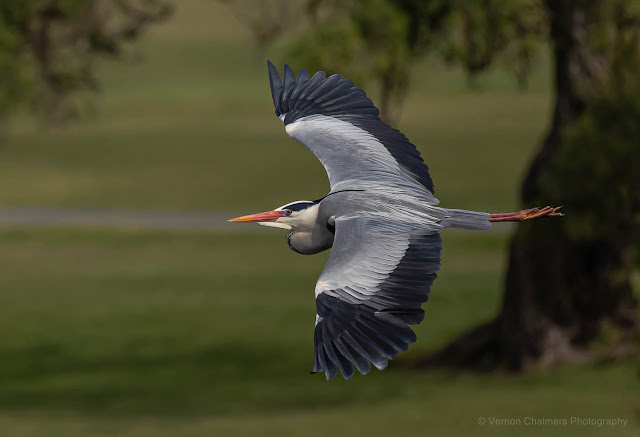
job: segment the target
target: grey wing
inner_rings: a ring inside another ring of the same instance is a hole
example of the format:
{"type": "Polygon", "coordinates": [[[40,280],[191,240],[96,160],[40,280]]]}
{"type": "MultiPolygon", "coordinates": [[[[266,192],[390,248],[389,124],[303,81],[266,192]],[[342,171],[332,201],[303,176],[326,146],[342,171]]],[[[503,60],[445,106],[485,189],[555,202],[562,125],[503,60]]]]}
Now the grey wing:
{"type": "Polygon", "coordinates": [[[268,62],[271,90],[277,116],[283,120],[288,134],[311,150],[324,166],[327,172],[332,190],[361,188],[366,182],[406,187],[422,193],[428,198],[433,198],[434,187],[428,169],[418,151],[401,132],[380,121],[378,110],[362,90],[354,86],[352,82],[337,75],[326,77],[324,72],[318,72],[310,79],[307,70],[301,70],[296,79],[290,66],[285,65],[282,80],[272,62],[268,62]]]}
{"type": "Polygon", "coordinates": [[[417,229],[408,224],[389,222],[374,218],[338,218],[336,222],[336,231],[333,249],[326,265],[316,285],[316,302],[317,312],[314,336],[314,372],[325,372],[327,379],[333,378],[339,368],[346,379],[353,376],[353,365],[363,374],[368,373],[371,364],[380,369],[385,368],[390,360],[417,340],[409,325],[420,323],[425,318],[421,305],[428,300],[430,289],[440,265],[441,239],[436,229],[417,229]]]}

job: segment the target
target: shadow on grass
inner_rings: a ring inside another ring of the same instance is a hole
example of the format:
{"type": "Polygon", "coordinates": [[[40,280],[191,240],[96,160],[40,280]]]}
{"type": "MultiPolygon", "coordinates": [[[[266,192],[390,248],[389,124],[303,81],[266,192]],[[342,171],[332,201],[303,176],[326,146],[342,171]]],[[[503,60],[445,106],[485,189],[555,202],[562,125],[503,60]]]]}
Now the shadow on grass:
{"type": "Polygon", "coordinates": [[[311,358],[288,350],[269,347],[254,347],[248,344],[220,344],[196,350],[170,352],[146,356],[136,355],[135,346],[117,356],[82,356],[72,353],[58,344],[42,343],[33,347],[1,351],[0,356],[0,410],[13,411],[40,409],[97,414],[152,414],[187,415],[220,414],[256,410],[306,409],[332,407],[342,404],[383,402],[401,396],[407,386],[397,383],[399,374],[383,374],[374,370],[365,378],[358,376],[347,382],[339,378],[327,383],[323,375],[310,375],[311,358]]]}

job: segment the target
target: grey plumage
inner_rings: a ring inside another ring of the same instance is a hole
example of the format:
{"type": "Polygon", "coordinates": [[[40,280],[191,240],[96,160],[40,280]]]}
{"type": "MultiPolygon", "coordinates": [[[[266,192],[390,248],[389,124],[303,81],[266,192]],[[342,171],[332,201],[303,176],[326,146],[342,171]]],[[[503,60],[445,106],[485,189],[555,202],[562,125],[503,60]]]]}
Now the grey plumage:
{"type": "MultiPolygon", "coordinates": [[[[285,126],[301,118],[313,115],[331,116],[335,119],[344,121],[375,137],[393,157],[404,172],[411,178],[419,182],[433,194],[434,188],[428,169],[416,148],[401,132],[383,123],[378,117],[379,111],[362,90],[354,86],[352,82],[337,74],[325,79],[324,71],[316,73],[311,81],[308,81],[309,73],[305,70],[301,70],[296,81],[293,81],[293,72],[287,64],[284,68],[284,83],[281,79],[274,65],[268,62],[270,84],[277,117],[284,115],[285,126]]],[[[312,150],[321,161],[321,157],[312,150]]]]}
{"type": "Polygon", "coordinates": [[[432,178],[420,154],[404,135],[380,121],[378,110],[364,92],[339,75],[327,77],[320,71],[311,78],[306,70],[300,71],[295,79],[291,68],[285,64],[282,79],[273,64],[268,62],[271,92],[277,116],[284,122],[287,133],[306,147],[319,159],[326,169],[331,188],[329,195],[302,211],[292,211],[291,217],[276,220],[282,226],[290,226],[288,241],[293,250],[312,254],[333,245],[332,252],[315,288],[317,313],[314,337],[314,372],[325,372],[327,379],[334,377],[339,369],[345,378],[352,377],[354,365],[362,374],[369,372],[371,364],[380,369],[384,369],[389,361],[417,340],[410,326],[421,322],[425,316],[421,306],[426,301],[440,265],[441,240],[438,232],[444,228],[486,229],[490,227],[489,214],[437,207],[432,178]]]}
{"type": "MultiPolygon", "coordinates": [[[[352,370],[343,360],[330,358],[348,350],[350,358],[361,357],[381,370],[387,366],[387,361],[408,348],[409,344],[415,342],[415,335],[407,325],[420,323],[425,316],[420,304],[426,302],[440,263],[441,240],[439,234],[419,229],[411,226],[364,218],[351,218],[336,220],[336,235],[333,251],[318,281],[316,292],[318,321],[315,328],[315,351],[314,372],[326,370],[331,377],[333,363],[339,366],[344,376],[348,377],[352,370]]],[[[349,359],[363,375],[369,371],[368,365],[353,359],[349,359]]]]}

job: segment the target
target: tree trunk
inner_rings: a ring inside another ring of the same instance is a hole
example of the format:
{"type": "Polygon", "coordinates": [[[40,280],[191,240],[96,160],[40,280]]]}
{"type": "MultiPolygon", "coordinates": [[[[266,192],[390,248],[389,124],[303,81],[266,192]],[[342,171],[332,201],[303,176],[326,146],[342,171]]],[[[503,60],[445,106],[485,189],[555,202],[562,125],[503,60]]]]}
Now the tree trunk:
{"type": "MultiPolygon", "coordinates": [[[[619,225],[603,236],[597,236],[588,241],[572,239],[560,218],[529,222],[519,225],[511,241],[508,269],[501,312],[493,321],[472,330],[435,355],[423,359],[420,364],[440,364],[467,367],[483,370],[498,368],[520,371],[549,366],[559,361],[583,361],[592,358],[593,348],[586,347],[605,332],[615,332],[617,344],[624,344],[623,339],[637,336],[638,322],[637,303],[633,296],[630,282],[634,219],[632,213],[618,221],[619,225]]],[[[601,60],[584,42],[586,22],[595,17],[587,15],[588,3],[572,0],[547,0],[555,65],[555,108],[550,130],[523,183],[522,200],[526,207],[547,204],[551,199],[544,199],[541,187],[544,178],[553,172],[552,159],[563,143],[563,131],[577,120],[586,109],[581,86],[595,79],[588,67],[601,60]]],[[[593,196],[606,196],[606,193],[593,193],[593,196]]]]}

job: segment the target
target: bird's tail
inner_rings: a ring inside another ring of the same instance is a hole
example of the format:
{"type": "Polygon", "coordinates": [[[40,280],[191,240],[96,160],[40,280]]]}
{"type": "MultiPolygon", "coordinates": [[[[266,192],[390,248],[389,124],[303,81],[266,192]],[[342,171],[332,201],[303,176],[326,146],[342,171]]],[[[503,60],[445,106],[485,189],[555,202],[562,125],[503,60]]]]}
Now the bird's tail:
{"type": "Polygon", "coordinates": [[[487,230],[491,228],[491,224],[488,220],[491,215],[487,213],[455,209],[443,209],[445,213],[441,223],[444,228],[452,228],[472,230],[487,230]]]}

